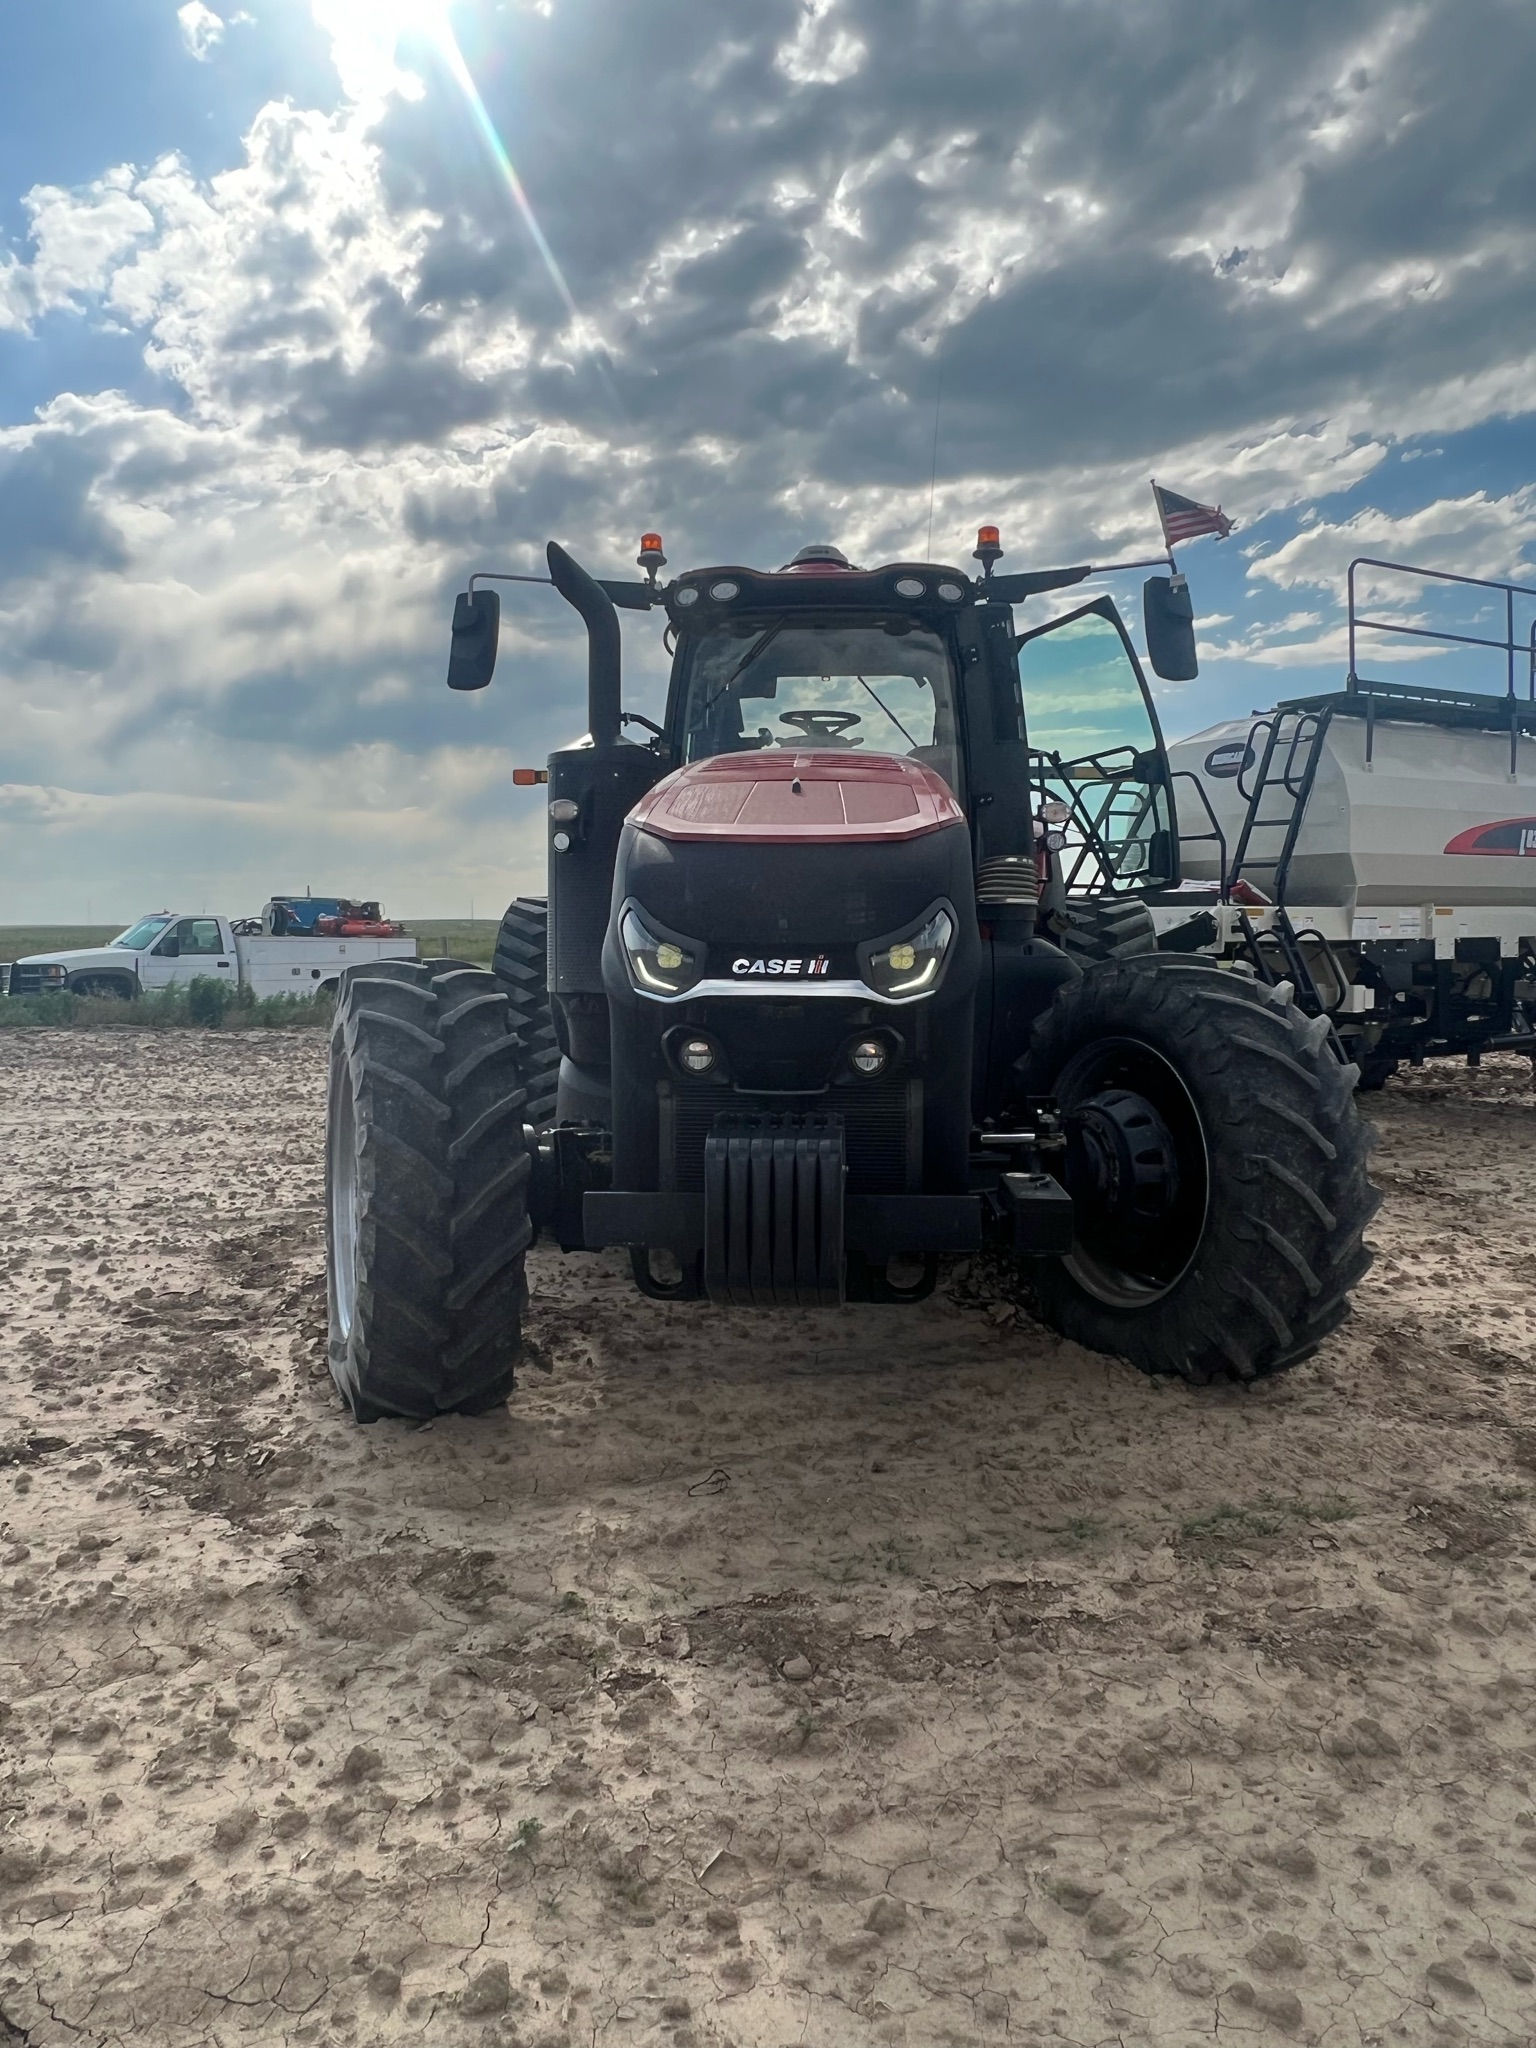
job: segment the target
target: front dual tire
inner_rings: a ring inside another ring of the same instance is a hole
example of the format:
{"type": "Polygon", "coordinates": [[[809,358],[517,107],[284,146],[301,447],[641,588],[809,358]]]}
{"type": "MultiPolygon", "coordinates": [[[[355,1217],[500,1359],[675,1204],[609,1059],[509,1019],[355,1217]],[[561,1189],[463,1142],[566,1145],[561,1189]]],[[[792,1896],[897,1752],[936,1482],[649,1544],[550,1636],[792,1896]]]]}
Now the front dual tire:
{"type": "Polygon", "coordinates": [[[367,1422],[390,1416],[424,1420],[445,1412],[481,1413],[506,1401],[521,1348],[531,1164],[525,1140],[519,1047],[505,994],[490,973],[449,961],[375,963],[344,975],[330,1045],[326,1161],[328,1360],[333,1379],[356,1420],[367,1422]]]}

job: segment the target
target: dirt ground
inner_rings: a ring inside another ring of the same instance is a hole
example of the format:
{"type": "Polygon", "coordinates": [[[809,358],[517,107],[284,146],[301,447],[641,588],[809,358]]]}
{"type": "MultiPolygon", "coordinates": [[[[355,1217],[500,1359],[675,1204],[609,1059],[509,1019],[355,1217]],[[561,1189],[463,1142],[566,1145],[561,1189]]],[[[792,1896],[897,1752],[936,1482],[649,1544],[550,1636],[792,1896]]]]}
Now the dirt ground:
{"type": "Polygon", "coordinates": [[[551,1371],[529,1370],[510,1410],[479,1421],[353,1427],[324,1376],[319,1215],[323,1047],[318,1036],[11,1032],[0,1049],[0,2040],[163,2048],[242,2043],[851,2048],[851,2044],[1313,2042],[1352,2047],[1536,2041],[1536,1570],[1536,1099],[1523,1061],[1415,1075],[1370,1101],[1386,1202],[1356,1320],[1317,1360],[1257,1390],[1185,1390],[1074,1349],[960,1279],[923,1309],[749,1317],[641,1301],[613,1257],[534,1256],[535,1331],[551,1371]]]}

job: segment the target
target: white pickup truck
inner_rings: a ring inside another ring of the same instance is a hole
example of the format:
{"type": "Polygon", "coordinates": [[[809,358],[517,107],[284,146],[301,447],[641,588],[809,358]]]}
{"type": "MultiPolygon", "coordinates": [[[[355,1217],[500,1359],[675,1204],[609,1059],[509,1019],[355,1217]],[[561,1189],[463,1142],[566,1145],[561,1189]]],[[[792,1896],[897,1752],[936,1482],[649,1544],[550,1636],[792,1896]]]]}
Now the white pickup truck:
{"type": "Polygon", "coordinates": [[[203,977],[250,988],[256,998],[333,992],[343,969],[375,960],[416,958],[416,941],[406,936],[372,937],[323,935],[277,936],[239,933],[225,917],[160,911],[143,917],[104,947],[39,954],[10,963],[7,993],[14,997],[66,991],[82,995],[132,998],[170,984],[184,984],[203,977]]]}

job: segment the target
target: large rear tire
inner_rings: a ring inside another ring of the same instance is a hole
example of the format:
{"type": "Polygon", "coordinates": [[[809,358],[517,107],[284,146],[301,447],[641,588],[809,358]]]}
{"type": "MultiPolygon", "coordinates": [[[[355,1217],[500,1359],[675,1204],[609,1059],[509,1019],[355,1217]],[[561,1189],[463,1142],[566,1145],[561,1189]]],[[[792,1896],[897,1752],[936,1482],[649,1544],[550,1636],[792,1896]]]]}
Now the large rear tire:
{"type": "Polygon", "coordinates": [[[1085,970],[1101,964],[1154,954],[1157,949],[1157,933],[1150,913],[1142,901],[1106,899],[1069,900],[1066,914],[1069,921],[1059,940],[1063,950],[1085,970]]]}
{"type": "Polygon", "coordinates": [[[487,971],[450,963],[382,962],[345,974],[331,1040],[327,1133],[326,1200],[329,1364],[338,1389],[359,1422],[391,1416],[425,1419],[446,1411],[482,1413],[507,1399],[519,1354],[531,1163],[525,1141],[518,1047],[505,994],[487,971]]]}
{"type": "Polygon", "coordinates": [[[553,1121],[561,1057],[550,1008],[548,988],[548,905],[544,899],[515,899],[506,912],[496,942],[492,970],[508,995],[512,1011],[512,1027],[521,1041],[523,1078],[527,1091],[526,1118],[531,1125],[541,1129],[553,1121]]]}
{"type": "Polygon", "coordinates": [[[1061,989],[1035,1028],[1020,1075],[1027,1093],[1056,1095],[1069,1133],[1065,1179],[1074,1196],[1077,1240],[1070,1258],[1032,1262],[1035,1290],[1046,1321],[1093,1350],[1120,1354],[1148,1373],[1175,1373],[1197,1384],[1221,1378],[1252,1380],[1305,1360],[1349,1313],[1349,1293],[1371,1262],[1362,1236],[1381,1199],[1367,1181],[1366,1160],[1374,1135],[1353,1106],[1354,1067],[1340,1065],[1328,1049],[1326,1019],[1307,1020],[1282,991],[1196,962],[1158,956],[1136,964],[1104,966],[1061,989]]]}

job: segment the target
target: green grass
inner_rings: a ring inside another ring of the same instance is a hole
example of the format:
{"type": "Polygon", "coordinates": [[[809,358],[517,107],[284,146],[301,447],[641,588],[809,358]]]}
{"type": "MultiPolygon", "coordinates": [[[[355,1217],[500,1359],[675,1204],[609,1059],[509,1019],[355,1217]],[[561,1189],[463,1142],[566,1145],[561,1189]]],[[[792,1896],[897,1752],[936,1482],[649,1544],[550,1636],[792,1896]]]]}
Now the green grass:
{"type": "Polygon", "coordinates": [[[134,1001],[80,997],[66,992],[0,1000],[0,1028],[48,1027],[99,1030],[201,1028],[236,1030],[255,1028],[328,1028],[335,1010],[330,996],[253,998],[247,990],[233,990],[221,982],[202,977],[188,986],[175,986],[151,992],[134,1001]]]}
{"type": "Polygon", "coordinates": [[[406,922],[406,931],[417,940],[421,957],[453,957],[486,966],[490,965],[501,921],[497,919],[420,919],[406,922]]]}
{"type": "MultiPolygon", "coordinates": [[[[0,1028],[44,1027],[101,1030],[190,1027],[219,1029],[328,1027],[334,1008],[330,996],[253,998],[247,992],[207,981],[168,988],[129,1002],[56,993],[32,998],[0,999],[0,1028]]],[[[490,966],[500,919],[446,919],[415,920],[405,926],[422,958],[450,957],[490,966]]],[[[116,924],[108,926],[0,926],[0,962],[105,944],[126,927],[116,924]]]]}
{"type": "MultiPolygon", "coordinates": [[[[489,966],[500,922],[499,918],[467,920],[447,917],[406,920],[406,931],[417,940],[422,957],[449,955],[489,966]]],[[[0,926],[0,960],[10,961],[41,953],[83,949],[107,944],[133,920],[94,926],[40,925],[0,926]]]]}
{"type": "Polygon", "coordinates": [[[1342,1496],[1324,1496],[1314,1499],[1261,1495],[1247,1504],[1224,1502],[1181,1522],[1179,1533],[1183,1540],[1213,1554],[1243,1543],[1273,1537],[1300,1524],[1328,1524],[1352,1520],[1359,1511],[1355,1503],[1342,1496]]]}
{"type": "Polygon", "coordinates": [[[0,926],[0,960],[11,961],[37,954],[104,946],[128,926],[125,922],[104,926],[0,926]]]}

